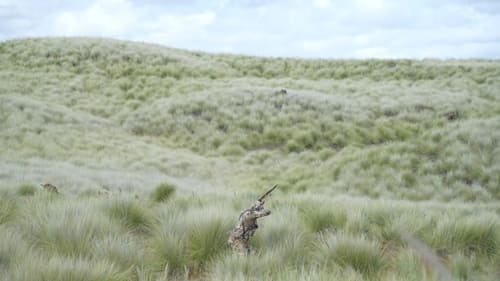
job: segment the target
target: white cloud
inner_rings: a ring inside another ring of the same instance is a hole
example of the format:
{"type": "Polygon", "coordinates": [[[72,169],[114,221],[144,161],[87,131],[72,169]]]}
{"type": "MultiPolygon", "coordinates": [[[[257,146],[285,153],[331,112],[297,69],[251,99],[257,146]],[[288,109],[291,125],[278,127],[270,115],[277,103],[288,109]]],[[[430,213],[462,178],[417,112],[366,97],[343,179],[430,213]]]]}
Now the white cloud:
{"type": "Polygon", "coordinates": [[[54,22],[54,28],[56,33],[63,35],[73,36],[82,34],[104,36],[119,36],[124,34],[135,26],[139,20],[139,10],[126,0],[97,0],[89,7],[81,11],[63,11],[57,16],[54,22]]]}
{"type": "Polygon", "coordinates": [[[376,58],[374,57],[383,58],[387,58],[394,57],[394,54],[391,54],[387,48],[383,47],[365,47],[367,48],[362,48],[355,51],[353,57],[362,58],[376,58]]]}
{"type": "Polygon", "coordinates": [[[323,51],[327,49],[332,47],[334,45],[334,41],[332,40],[305,40],[301,42],[300,41],[299,45],[301,48],[307,51],[323,51]]]}
{"type": "Polygon", "coordinates": [[[417,1],[371,0],[338,1],[328,0],[244,0],[240,1],[230,0],[205,1],[201,0],[178,1],[144,0],[94,0],[90,2],[63,0],[0,0],[0,40],[25,36],[58,36],[63,35],[111,37],[164,44],[169,46],[218,52],[227,51],[256,55],[277,56],[326,57],[429,57],[500,57],[500,28],[500,1],[474,0],[417,1]]]}
{"type": "Polygon", "coordinates": [[[373,12],[379,12],[383,11],[388,8],[388,2],[384,0],[357,0],[353,1],[354,4],[356,9],[359,10],[373,12]]]}
{"type": "Polygon", "coordinates": [[[216,17],[215,13],[210,11],[189,13],[184,13],[169,11],[165,11],[154,6],[142,6],[127,0],[95,0],[91,5],[81,10],[75,10],[63,11],[58,14],[53,22],[53,32],[59,35],[72,36],[92,36],[115,37],[140,41],[146,41],[172,45],[177,46],[188,47],[186,42],[194,38],[198,39],[206,35],[206,27],[213,23],[216,17]]]}
{"type": "Polygon", "coordinates": [[[328,8],[332,6],[332,4],[330,0],[312,0],[312,5],[317,8],[328,8]]]}
{"type": "Polygon", "coordinates": [[[209,25],[213,23],[216,17],[215,13],[211,12],[204,12],[200,13],[197,13],[185,15],[164,15],[150,20],[146,20],[143,24],[144,29],[149,32],[137,36],[136,40],[143,40],[157,42],[165,44],[169,44],[184,47],[190,47],[184,45],[185,41],[189,41],[193,39],[197,40],[207,36],[206,29],[209,25]]]}

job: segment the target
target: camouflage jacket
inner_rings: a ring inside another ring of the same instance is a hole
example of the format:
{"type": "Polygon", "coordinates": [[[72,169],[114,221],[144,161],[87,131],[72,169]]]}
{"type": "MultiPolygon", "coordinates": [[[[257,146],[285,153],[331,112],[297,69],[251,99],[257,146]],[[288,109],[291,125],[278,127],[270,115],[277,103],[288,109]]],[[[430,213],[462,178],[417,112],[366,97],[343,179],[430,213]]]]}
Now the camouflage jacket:
{"type": "Polygon", "coordinates": [[[233,250],[234,251],[245,254],[248,254],[250,250],[248,243],[249,239],[253,236],[257,228],[258,228],[257,219],[266,216],[270,215],[271,211],[269,210],[265,210],[263,206],[264,202],[262,201],[257,201],[252,207],[244,211],[240,214],[238,223],[233,230],[229,238],[228,243],[233,250]]]}

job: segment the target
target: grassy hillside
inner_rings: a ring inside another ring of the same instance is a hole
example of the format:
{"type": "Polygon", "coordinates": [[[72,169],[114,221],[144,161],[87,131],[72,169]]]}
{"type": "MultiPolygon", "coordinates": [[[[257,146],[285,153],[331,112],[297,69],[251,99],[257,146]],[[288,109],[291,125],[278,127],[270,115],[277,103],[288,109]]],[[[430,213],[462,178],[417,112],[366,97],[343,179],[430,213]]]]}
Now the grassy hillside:
{"type": "MultiPolygon", "coordinates": [[[[2,156],[5,165],[17,165],[19,161],[37,161],[33,165],[45,167],[62,161],[67,165],[88,167],[159,171],[159,175],[201,177],[224,185],[252,188],[277,182],[291,190],[417,200],[429,199],[490,202],[500,199],[500,154],[498,142],[500,138],[499,61],[434,61],[386,60],[356,61],[276,59],[194,53],[151,45],[99,39],[32,39],[1,43],[1,112],[2,156]],[[448,120],[445,113],[457,112],[456,120],[448,120]]],[[[60,178],[47,175],[54,182],[60,178]]],[[[103,178],[91,183],[102,184],[103,178]]],[[[28,181],[33,173],[25,173],[28,181]]],[[[137,180],[131,188],[141,184],[137,180]]]]}
{"type": "Polygon", "coordinates": [[[0,271],[7,272],[7,280],[40,280],[39,272],[45,280],[164,280],[172,278],[227,280],[337,280],[433,280],[436,276],[399,235],[404,229],[440,253],[449,271],[459,280],[497,280],[500,276],[500,118],[500,60],[312,60],[254,57],[193,52],[153,45],[105,39],[73,38],[13,40],[0,43],[0,271]],[[269,206],[274,210],[254,239],[257,255],[243,261],[230,255],[225,247],[225,238],[241,209],[252,202],[259,192],[277,182],[281,187],[269,206]],[[172,200],[159,204],[148,194],[160,183],[172,184],[178,189],[172,200]],[[33,188],[43,181],[59,186],[62,196],[51,196],[33,188]],[[103,189],[113,192],[112,198],[98,196],[103,189]]]}

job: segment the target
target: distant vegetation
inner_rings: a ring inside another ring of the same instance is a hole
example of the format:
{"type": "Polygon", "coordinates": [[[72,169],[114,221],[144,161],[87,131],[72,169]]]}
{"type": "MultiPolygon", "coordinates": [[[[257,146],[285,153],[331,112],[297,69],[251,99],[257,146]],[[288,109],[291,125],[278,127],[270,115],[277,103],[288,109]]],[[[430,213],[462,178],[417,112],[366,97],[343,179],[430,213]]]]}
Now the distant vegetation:
{"type": "Polygon", "coordinates": [[[166,183],[162,183],[155,187],[155,188],[151,194],[151,199],[157,202],[163,202],[168,200],[174,195],[176,188],[172,184],[166,183]]]}
{"type": "Polygon", "coordinates": [[[267,58],[183,51],[154,45],[105,39],[75,38],[13,40],[0,43],[0,271],[11,280],[247,280],[437,280],[433,272],[399,235],[404,230],[433,248],[456,280],[497,280],[500,276],[500,135],[500,60],[311,60],[284,58],[267,58]],[[272,215],[266,218],[253,241],[257,254],[244,260],[230,255],[224,243],[241,210],[254,201],[259,192],[276,183],[281,187],[269,202],[272,215]],[[56,184],[62,196],[53,196],[36,187],[43,182],[56,184]]]}
{"type": "Polygon", "coordinates": [[[195,166],[196,173],[220,179],[219,172],[228,184],[247,187],[278,182],[290,190],[322,192],[417,200],[459,200],[488,202],[500,199],[500,140],[499,61],[326,60],[274,59],[188,52],[151,45],[101,39],[72,39],[39,39],[8,41],[1,44],[1,127],[3,156],[17,150],[13,160],[33,157],[58,161],[68,159],[77,165],[91,162],[108,168],[108,160],[120,162],[113,165],[156,169],[169,174],[191,174],[189,166],[195,166]],[[183,162],[174,164],[161,158],[177,149],[186,149],[204,158],[193,162],[188,152],[183,162]],[[234,165],[218,167],[209,163],[221,157],[236,161],[234,165]],[[449,112],[456,113],[453,119],[446,117],[449,112]]]}

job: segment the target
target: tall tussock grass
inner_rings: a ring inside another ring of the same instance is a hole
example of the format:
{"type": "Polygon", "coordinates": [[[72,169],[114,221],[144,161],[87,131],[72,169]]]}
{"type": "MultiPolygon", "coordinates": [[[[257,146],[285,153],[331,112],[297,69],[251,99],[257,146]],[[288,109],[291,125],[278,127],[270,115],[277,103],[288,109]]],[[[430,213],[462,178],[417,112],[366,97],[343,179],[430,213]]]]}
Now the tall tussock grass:
{"type": "Polygon", "coordinates": [[[70,258],[54,256],[55,257],[48,257],[31,255],[21,263],[14,266],[7,276],[7,280],[20,281],[65,281],[69,280],[80,281],[100,281],[104,280],[115,281],[119,281],[126,280],[129,273],[125,271],[119,271],[110,260],[90,260],[79,257],[74,257],[70,258]]]}
{"type": "Polygon", "coordinates": [[[25,197],[14,192],[9,199],[16,202],[16,214],[0,224],[0,267],[9,280],[193,280],[320,280],[361,280],[434,280],[434,269],[421,260],[420,254],[398,236],[402,230],[421,240],[441,259],[446,269],[455,277],[483,280],[495,280],[500,238],[498,218],[489,206],[431,203],[413,203],[405,201],[374,200],[346,197],[332,198],[316,195],[279,194],[266,202],[266,207],[272,210],[271,215],[261,220],[256,234],[251,240],[252,254],[245,257],[234,255],[226,244],[228,236],[238,217],[241,205],[250,200],[213,193],[202,195],[180,193],[167,204],[132,198],[126,194],[109,197],[84,198],[68,195],[53,197],[43,194],[25,197]],[[303,220],[307,217],[321,216],[320,223],[309,224],[303,220]]]}
{"type": "Polygon", "coordinates": [[[128,199],[117,199],[111,202],[105,206],[106,211],[110,218],[114,219],[118,221],[127,229],[131,231],[137,232],[141,232],[145,233],[149,231],[152,222],[152,218],[150,214],[146,208],[141,204],[135,200],[126,198],[128,199]]]}
{"type": "Polygon", "coordinates": [[[435,230],[435,240],[432,241],[434,245],[453,251],[459,252],[468,256],[475,255],[483,255],[492,257],[500,253],[500,246],[498,238],[500,237],[500,226],[494,216],[486,214],[480,217],[475,217],[464,219],[457,218],[439,222],[435,230]]]}
{"type": "Polygon", "coordinates": [[[227,254],[222,257],[213,264],[210,270],[210,280],[269,280],[279,275],[278,272],[286,267],[284,264],[274,257],[272,253],[268,252],[269,253],[261,253],[246,257],[239,256],[237,255],[227,254]]]}
{"type": "Polygon", "coordinates": [[[458,280],[498,280],[500,259],[500,185],[500,98],[500,63],[495,60],[313,60],[216,55],[100,38],[37,38],[0,42],[0,280],[435,280],[439,277],[401,233],[420,241],[441,260],[446,271],[458,280]],[[251,241],[252,255],[245,257],[234,256],[225,243],[242,210],[248,207],[265,187],[276,183],[280,186],[265,204],[273,213],[259,221],[259,228],[251,241]],[[35,188],[39,182],[58,182],[59,196],[35,188]]]}
{"type": "Polygon", "coordinates": [[[208,264],[209,264],[219,256],[223,252],[227,249],[227,240],[230,227],[228,224],[220,219],[210,219],[202,223],[193,225],[186,237],[186,254],[190,264],[190,267],[197,271],[204,268],[208,264]]]}
{"type": "Polygon", "coordinates": [[[275,218],[271,221],[266,219],[259,223],[259,230],[251,242],[252,247],[254,252],[264,255],[270,251],[276,261],[286,265],[301,266],[310,264],[310,256],[315,234],[311,232],[301,224],[301,220],[297,211],[292,205],[287,202],[281,206],[268,206],[273,212],[271,215],[275,218]]]}
{"type": "Polygon", "coordinates": [[[232,225],[228,219],[220,213],[220,209],[213,209],[206,212],[198,212],[201,210],[194,210],[194,212],[182,212],[160,217],[159,225],[154,230],[149,247],[151,250],[150,261],[155,271],[161,272],[167,269],[169,275],[176,277],[187,275],[185,274],[196,276],[203,272],[210,264],[228,250],[227,241],[232,225]],[[191,220],[185,221],[186,217],[191,220]]]}
{"type": "Polygon", "coordinates": [[[333,208],[329,206],[328,207],[321,205],[319,206],[311,206],[304,208],[300,210],[301,218],[304,224],[313,232],[320,232],[328,230],[337,231],[335,230],[340,230],[345,226],[347,218],[346,210],[342,208],[333,208]]]}
{"type": "Polygon", "coordinates": [[[153,272],[159,274],[165,273],[168,275],[175,277],[179,277],[185,273],[188,267],[188,262],[185,251],[185,241],[181,235],[174,232],[174,229],[169,231],[163,231],[155,234],[151,240],[150,239],[147,259],[148,263],[148,268],[153,272]]]}
{"type": "Polygon", "coordinates": [[[364,237],[354,237],[343,234],[334,235],[330,234],[323,234],[317,246],[318,248],[317,253],[319,261],[323,261],[327,263],[332,262],[342,267],[346,268],[350,267],[365,276],[371,276],[380,274],[389,266],[389,261],[382,251],[382,246],[376,241],[371,241],[364,237]]]}
{"type": "Polygon", "coordinates": [[[22,218],[19,223],[25,231],[24,236],[35,245],[43,249],[44,251],[57,253],[63,256],[88,256],[92,255],[92,246],[96,239],[103,237],[119,229],[105,216],[93,210],[94,207],[91,201],[83,202],[69,202],[60,200],[56,201],[45,201],[44,197],[33,199],[30,205],[23,210],[22,218]]]}
{"type": "Polygon", "coordinates": [[[25,257],[29,255],[29,245],[22,238],[20,233],[14,229],[1,225],[0,226],[0,272],[7,272],[9,268],[22,262],[25,257]]]}
{"type": "Polygon", "coordinates": [[[10,198],[6,197],[8,198],[0,198],[0,225],[7,222],[8,221],[13,218],[16,212],[17,203],[14,199],[10,198]]]}
{"type": "Polygon", "coordinates": [[[100,259],[112,261],[115,266],[122,270],[127,270],[139,267],[145,263],[145,255],[146,257],[144,242],[140,237],[135,237],[127,233],[114,232],[103,237],[96,238],[93,242],[91,253],[91,256],[96,259],[100,259]]]}
{"type": "Polygon", "coordinates": [[[405,280],[417,281],[420,280],[433,280],[432,276],[432,272],[428,272],[426,269],[421,256],[413,251],[409,249],[404,249],[398,253],[394,258],[394,275],[402,277],[405,280]]]}

